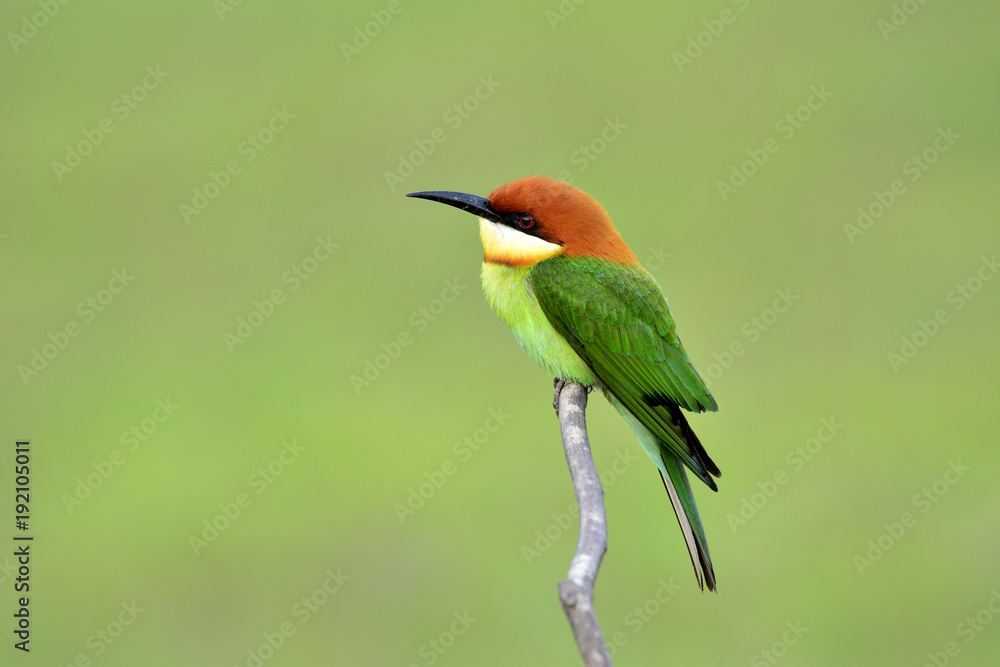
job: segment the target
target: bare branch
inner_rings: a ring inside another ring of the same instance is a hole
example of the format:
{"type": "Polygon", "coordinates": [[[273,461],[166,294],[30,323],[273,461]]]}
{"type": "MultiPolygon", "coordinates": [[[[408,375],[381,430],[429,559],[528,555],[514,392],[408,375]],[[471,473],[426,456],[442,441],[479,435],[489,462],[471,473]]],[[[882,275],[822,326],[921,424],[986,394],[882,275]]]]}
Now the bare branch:
{"type": "Polygon", "coordinates": [[[608,667],[612,665],[593,606],[593,589],[600,565],[607,548],[606,516],[602,488],[592,457],[586,428],[585,411],[587,403],[587,390],[577,383],[566,383],[557,387],[559,420],[567,461],[580,511],[580,536],[576,552],[571,562],[566,581],[559,582],[559,595],[584,663],[585,667],[608,667]]]}

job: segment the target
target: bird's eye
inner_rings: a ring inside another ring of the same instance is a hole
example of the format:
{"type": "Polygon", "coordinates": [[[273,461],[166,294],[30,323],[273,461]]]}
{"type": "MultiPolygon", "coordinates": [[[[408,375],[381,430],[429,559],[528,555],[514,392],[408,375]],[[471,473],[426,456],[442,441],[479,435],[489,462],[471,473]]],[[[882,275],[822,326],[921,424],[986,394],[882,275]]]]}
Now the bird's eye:
{"type": "Polygon", "coordinates": [[[518,223],[521,228],[528,229],[534,226],[536,221],[532,215],[528,214],[523,214],[518,218],[518,223]]]}

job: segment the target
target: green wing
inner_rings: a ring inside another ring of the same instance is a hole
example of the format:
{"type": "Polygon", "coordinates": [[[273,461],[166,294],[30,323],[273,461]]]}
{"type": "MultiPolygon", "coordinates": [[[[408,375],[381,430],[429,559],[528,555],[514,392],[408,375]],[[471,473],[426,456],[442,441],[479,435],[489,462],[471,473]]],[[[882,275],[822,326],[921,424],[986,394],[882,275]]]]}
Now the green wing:
{"type": "Polygon", "coordinates": [[[676,333],[673,319],[658,283],[643,269],[598,259],[560,256],[540,262],[531,271],[531,282],[538,302],[552,325],[590,366],[601,382],[640,422],[656,436],[689,468],[712,489],[717,488],[711,476],[721,474],[687,423],[678,406],[696,412],[717,410],[717,404],[693,367],[676,333]]]}

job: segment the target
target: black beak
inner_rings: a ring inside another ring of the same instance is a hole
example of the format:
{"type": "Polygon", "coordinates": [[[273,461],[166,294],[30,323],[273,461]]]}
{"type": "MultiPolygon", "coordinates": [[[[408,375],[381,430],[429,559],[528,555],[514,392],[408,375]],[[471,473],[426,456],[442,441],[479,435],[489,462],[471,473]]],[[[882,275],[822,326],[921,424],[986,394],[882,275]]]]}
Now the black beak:
{"type": "Polygon", "coordinates": [[[410,193],[405,196],[425,199],[449,205],[471,213],[479,217],[502,224],[509,224],[502,214],[493,210],[488,199],[476,195],[447,191],[425,191],[410,193]]]}

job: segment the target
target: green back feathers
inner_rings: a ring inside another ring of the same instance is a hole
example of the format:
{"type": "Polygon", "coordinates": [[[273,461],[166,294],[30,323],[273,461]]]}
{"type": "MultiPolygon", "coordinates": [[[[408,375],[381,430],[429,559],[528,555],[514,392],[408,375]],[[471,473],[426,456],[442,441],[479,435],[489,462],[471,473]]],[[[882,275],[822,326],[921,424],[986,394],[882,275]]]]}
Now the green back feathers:
{"type": "Polygon", "coordinates": [[[701,479],[712,488],[717,487],[710,476],[720,473],[688,425],[677,406],[696,412],[717,410],[717,404],[693,367],[677,336],[674,321],[662,292],[653,278],[643,268],[593,258],[559,256],[540,262],[531,269],[530,277],[537,301],[552,325],[590,366],[606,388],[701,479]]]}

